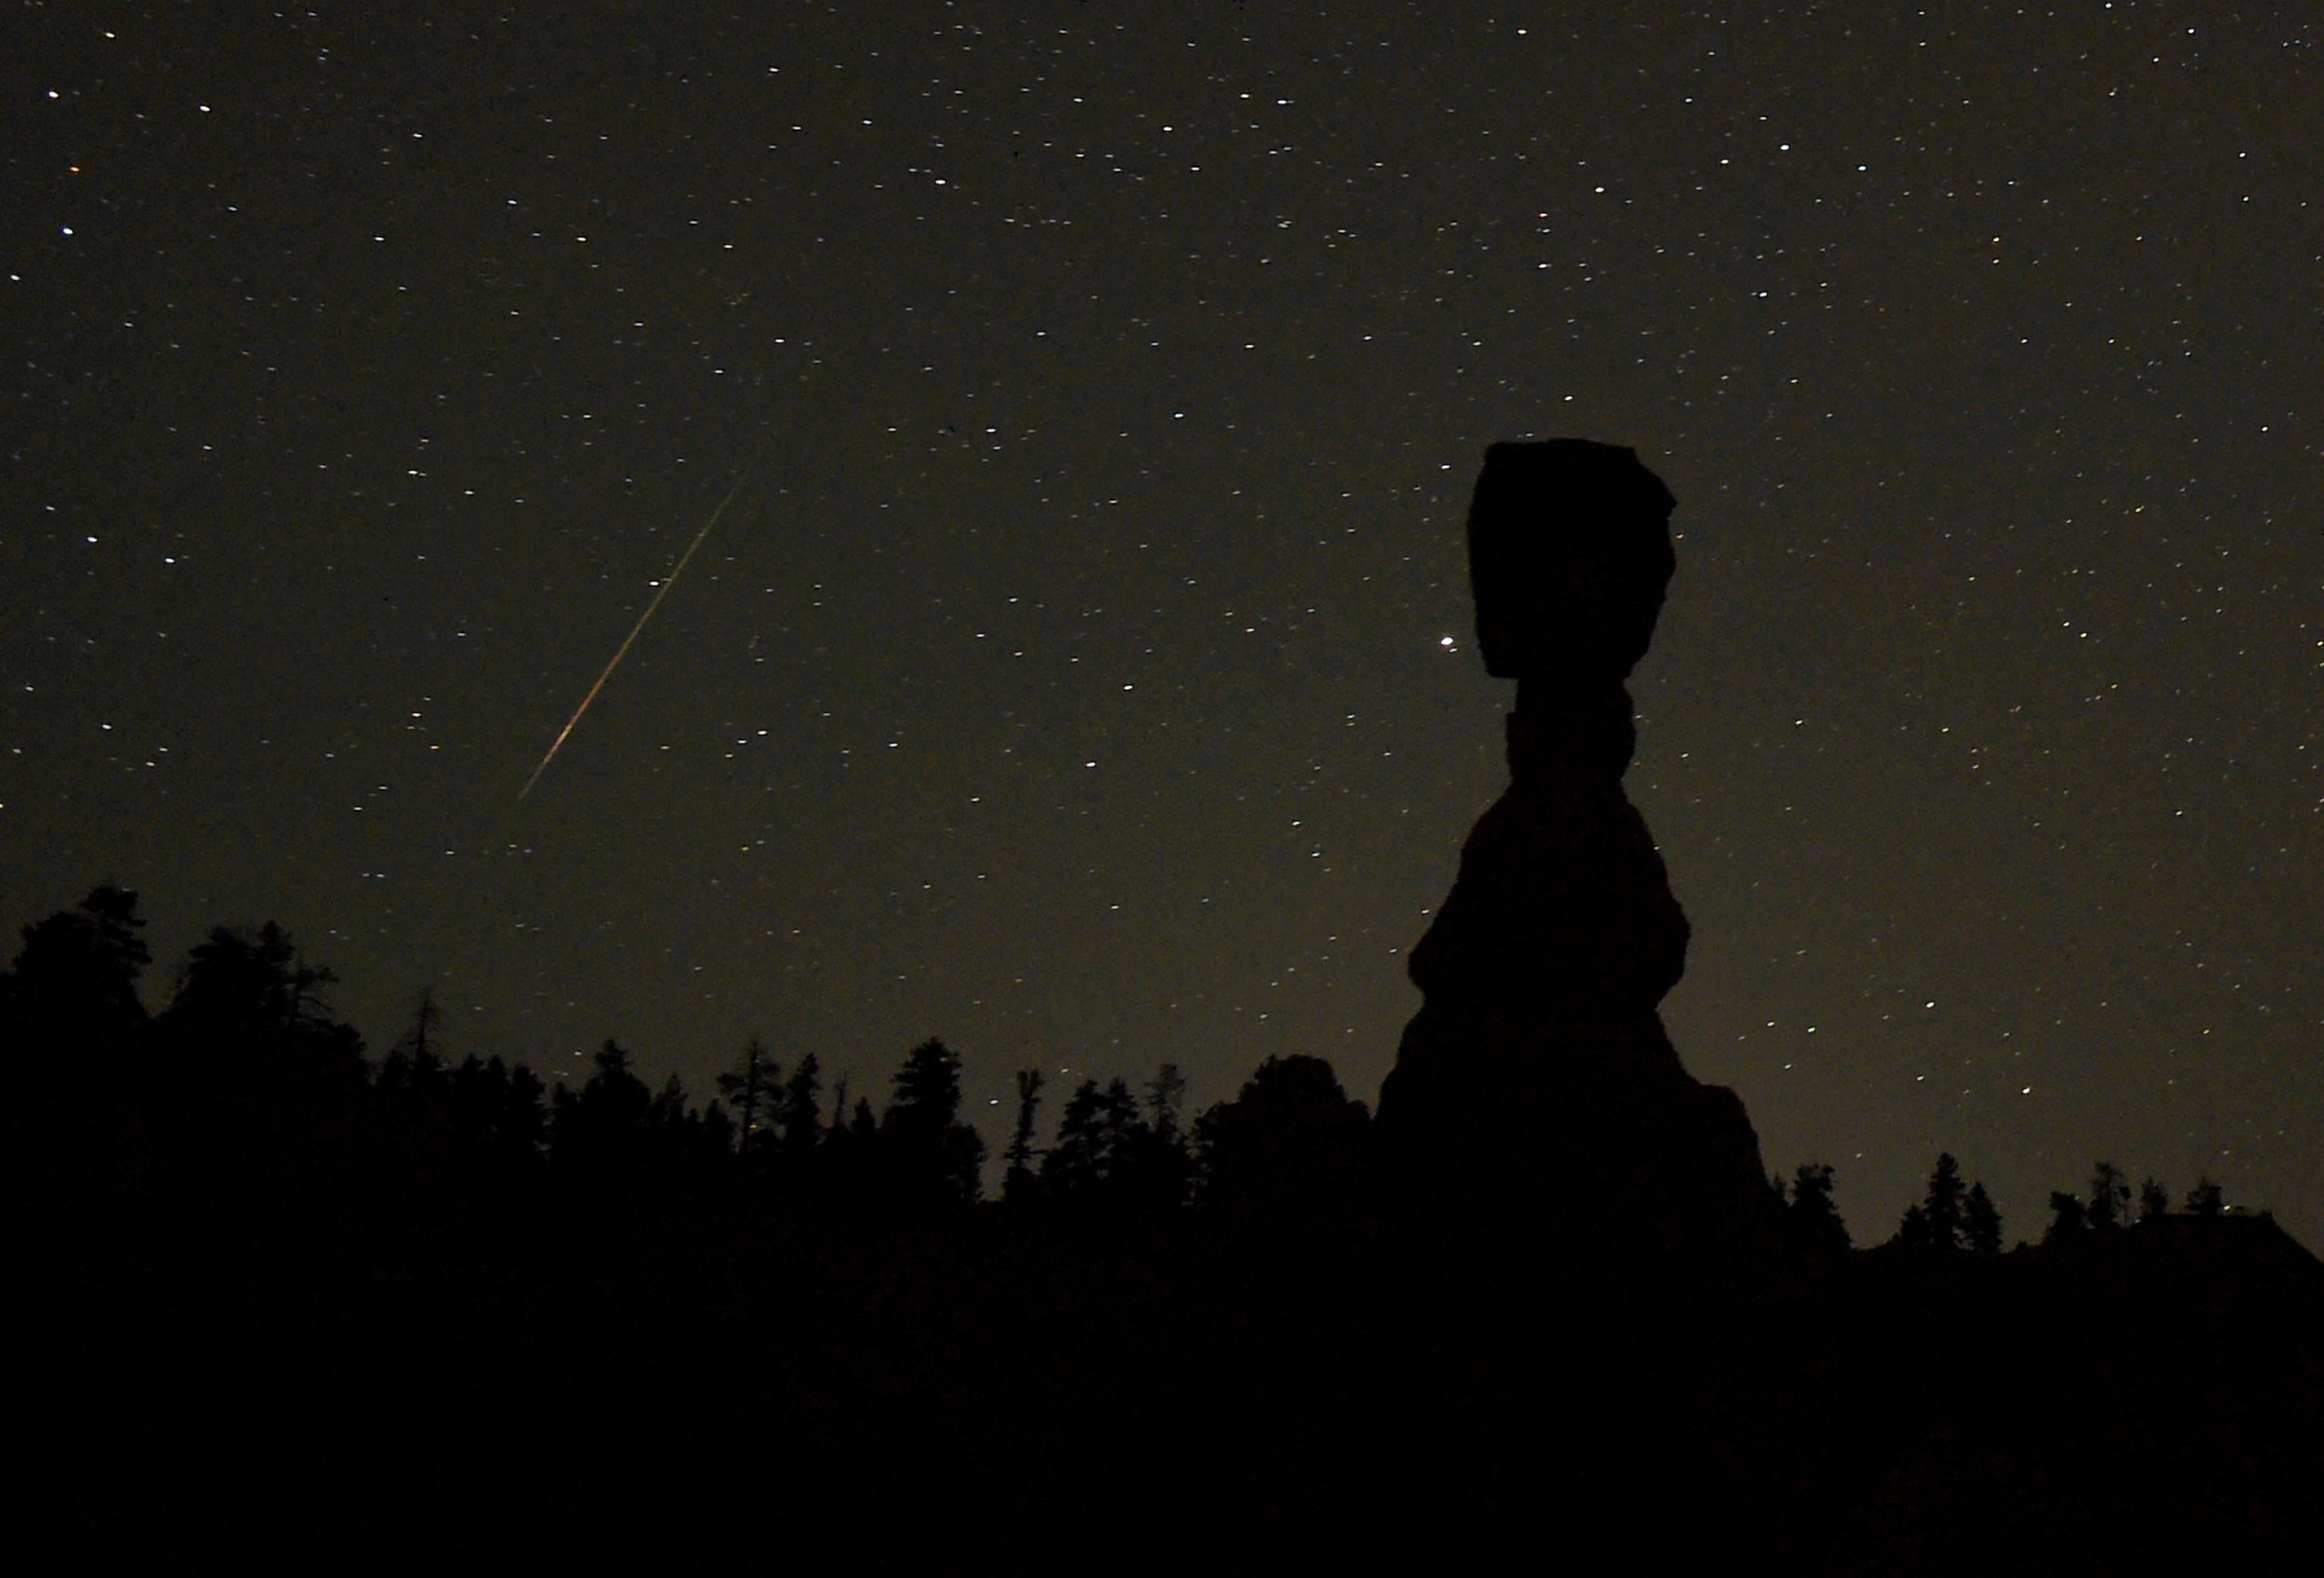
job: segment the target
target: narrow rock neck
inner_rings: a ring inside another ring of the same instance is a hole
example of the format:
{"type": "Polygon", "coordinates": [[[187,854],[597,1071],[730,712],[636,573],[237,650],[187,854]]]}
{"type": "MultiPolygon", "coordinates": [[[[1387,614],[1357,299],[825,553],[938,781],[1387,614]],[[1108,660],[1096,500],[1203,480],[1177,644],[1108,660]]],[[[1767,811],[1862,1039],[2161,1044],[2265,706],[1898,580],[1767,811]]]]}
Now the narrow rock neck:
{"type": "Polygon", "coordinates": [[[1513,788],[1520,791],[1618,788],[1634,751],[1636,739],[1631,696],[1621,683],[1564,683],[1531,678],[1520,681],[1515,708],[1505,720],[1506,753],[1513,788]]]}

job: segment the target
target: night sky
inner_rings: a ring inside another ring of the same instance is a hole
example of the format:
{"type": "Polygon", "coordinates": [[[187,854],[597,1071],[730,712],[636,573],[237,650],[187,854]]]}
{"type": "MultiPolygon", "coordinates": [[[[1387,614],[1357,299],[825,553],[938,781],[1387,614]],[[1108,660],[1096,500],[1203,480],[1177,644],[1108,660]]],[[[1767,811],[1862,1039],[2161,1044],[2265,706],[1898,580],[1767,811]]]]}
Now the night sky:
{"type": "Polygon", "coordinates": [[[2324,28],[2307,3],[1766,7],[1114,4],[191,6],[69,0],[1,20],[0,922],[20,924],[114,877],[144,896],[158,1002],[202,927],[274,918],[342,978],[334,1004],[382,1046],[430,983],[451,1011],[450,1046],[567,1069],[608,1035],[700,1090],[753,1029],[880,1094],[905,1049],[931,1034],[959,1049],[990,1140],[1012,1067],[1142,1077],[1169,1057],[1215,1100],[1268,1054],[1321,1053],[1369,1100],[1418,1001],[1402,969],[1502,770],[1499,717],[1512,697],[1473,654],[1460,519],[1488,442],[1569,434],[1634,445],[1678,497],[1679,574],[1635,693],[1641,748],[1629,777],[1696,932],[1667,1023],[1691,1069],[1746,1098],[1772,1168],[1829,1160],[1858,1240],[1884,1237],[1941,1147],[1996,1191],[2014,1239],[2102,1156],[2183,1190],[2199,1170],[2324,1244],[2324,28]],[[680,553],[738,480],[735,500],[532,794],[518,791],[680,553]]]}

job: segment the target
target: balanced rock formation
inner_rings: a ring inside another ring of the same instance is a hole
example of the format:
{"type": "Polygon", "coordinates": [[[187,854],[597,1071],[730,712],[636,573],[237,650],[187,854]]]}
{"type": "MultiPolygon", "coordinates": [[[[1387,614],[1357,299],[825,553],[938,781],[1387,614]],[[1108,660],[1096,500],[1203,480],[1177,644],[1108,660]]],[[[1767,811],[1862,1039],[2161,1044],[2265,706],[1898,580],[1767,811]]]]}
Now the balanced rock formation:
{"type": "Polygon", "coordinates": [[[1381,1093],[1378,1129],[1396,1188],[1407,1202],[1527,1218],[1564,1241],[1716,1257],[1766,1240],[1776,1210],[1752,1128],[1737,1097],[1690,1077],[1666,1036],[1657,1007],[1682,975],[1689,932],[1648,830],[1620,785],[1636,741],[1626,680],[1648,646],[1675,561],[1667,524],[1675,500],[1630,448],[1565,440],[1491,447],[1467,524],[1480,646],[1489,672],[1519,682],[1506,738],[1512,785],[1470,833],[1453,891],[1408,960],[1410,976],[1425,996],[1381,1093]]]}

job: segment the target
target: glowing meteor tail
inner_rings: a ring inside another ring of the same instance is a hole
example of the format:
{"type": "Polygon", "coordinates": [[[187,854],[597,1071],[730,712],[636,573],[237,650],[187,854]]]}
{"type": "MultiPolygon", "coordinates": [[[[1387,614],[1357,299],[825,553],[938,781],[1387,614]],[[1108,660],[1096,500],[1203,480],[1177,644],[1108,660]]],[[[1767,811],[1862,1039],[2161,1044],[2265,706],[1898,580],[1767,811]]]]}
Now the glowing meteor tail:
{"type": "Polygon", "coordinates": [[[752,469],[748,467],[716,508],[661,583],[644,610],[561,731],[516,798],[521,802],[532,790],[602,689],[714,526],[748,481],[752,469]]]}

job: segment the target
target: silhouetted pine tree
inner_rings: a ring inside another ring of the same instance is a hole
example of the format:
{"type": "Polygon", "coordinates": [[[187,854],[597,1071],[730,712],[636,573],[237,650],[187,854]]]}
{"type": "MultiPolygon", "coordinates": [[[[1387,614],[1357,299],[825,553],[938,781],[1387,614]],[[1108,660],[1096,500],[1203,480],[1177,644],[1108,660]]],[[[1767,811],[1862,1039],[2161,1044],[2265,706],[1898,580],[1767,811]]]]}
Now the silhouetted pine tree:
{"type": "MultiPolygon", "coordinates": [[[[1812,1253],[1842,1253],[1852,1248],[1850,1236],[1833,1200],[1834,1169],[1826,1163],[1802,1163],[1796,1170],[1786,1204],[1786,1219],[1795,1241],[1812,1253]]],[[[1779,1183],[1776,1189],[1779,1195],[1784,1192],[1779,1183]]]]}
{"type": "Polygon", "coordinates": [[[1125,1081],[1117,1077],[1101,1087],[1095,1080],[1084,1080],[1068,1100],[1062,1114],[1057,1137],[1041,1162],[1040,1179],[1044,1195],[1050,1199],[1092,1204],[1115,1202],[1125,1191],[1142,1124],[1137,1101],[1125,1081]]]}
{"type": "Polygon", "coordinates": [[[1184,1203],[1192,1188],[1195,1170],[1191,1142],[1181,1122],[1187,1081],[1176,1064],[1165,1061],[1148,1084],[1145,1120],[1129,1138],[1127,1191],[1136,1203],[1152,1206],[1175,1206],[1184,1203]]]}
{"type": "MultiPolygon", "coordinates": [[[[525,1154],[535,1156],[545,1155],[548,1130],[548,1087],[543,1080],[527,1066],[520,1062],[508,1068],[505,1084],[496,1092],[495,1133],[514,1147],[521,1147],[525,1154]]],[[[500,1061],[496,1056],[486,1067],[496,1067],[500,1061]]]]}
{"type": "Polygon", "coordinates": [[[740,1149],[746,1155],[774,1139],[777,1112],[782,1098],[781,1069],[766,1051],[759,1035],[749,1036],[736,1067],[717,1076],[717,1088],[733,1113],[733,1125],[740,1134],[740,1149]]]}
{"type": "Polygon", "coordinates": [[[432,986],[425,986],[421,989],[410,1024],[390,1049],[390,1057],[400,1052],[410,1057],[442,1057],[442,1012],[435,1001],[432,986]]]}
{"type": "Polygon", "coordinates": [[[1894,1240],[1901,1247],[1923,1251],[1950,1251],[1966,1247],[1964,1191],[1956,1159],[1948,1153],[1940,1153],[1928,1181],[1923,1200],[1907,1210],[1894,1240]]]}
{"type": "Polygon", "coordinates": [[[811,1052],[802,1057],[783,1086],[778,1111],[781,1143],[786,1156],[804,1157],[812,1153],[821,1139],[821,1078],[819,1059],[811,1052]]]}
{"type": "Polygon", "coordinates": [[[878,1146],[878,1124],[867,1101],[857,1097],[851,1107],[850,1079],[843,1075],[836,1083],[830,1117],[813,1148],[804,1176],[818,1195],[834,1201],[850,1204],[865,1203],[873,1192],[871,1173],[878,1146]]]}
{"type": "Polygon", "coordinates": [[[333,1017],[319,990],[337,980],[330,969],[307,965],[285,930],[271,921],[255,930],[216,925],[190,952],[171,1002],[155,1022],[165,1038],[178,1046],[247,1054],[268,1052],[292,1053],[306,1060],[309,1069],[339,1083],[366,1081],[370,1071],[363,1058],[361,1035],[333,1017]]]}
{"type": "Polygon", "coordinates": [[[1999,1254],[2002,1241],[2002,1217],[1980,1181],[1971,1186],[1963,1204],[1963,1240],[1965,1247],[1974,1253],[1982,1255],[1999,1254]]]}
{"type": "Polygon", "coordinates": [[[448,1108],[452,1096],[451,1072],[432,1050],[413,1054],[409,1075],[410,1089],[428,1106],[440,1109],[448,1108]]]}
{"type": "Polygon", "coordinates": [[[2087,1223],[2093,1228],[2106,1231],[2124,1226],[2132,1191],[2126,1177],[2112,1162],[2103,1160],[2095,1164],[2085,1206],[2087,1223]]]}
{"type": "Polygon", "coordinates": [[[1215,1204],[1319,1210],[1353,1198],[1356,1193],[1369,1118],[1364,1104],[1347,1096],[1329,1063],[1314,1055],[1295,1054],[1264,1059],[1233,1101],[1213,1105],[1195,1124],[1202,1200],[1215,1204]]]}
{"type": "Polygon", "coordinates": [[[511,1068],[497,1056],[482,1061],[471,1054],[452,1072],[449,1082],[454,1130],[464,1151],[479,1162],[498,1172],[527,1170],[540,1161],[548,1118],[542,1081],[522,1063],[511,1068]]]}
{"type": "Polygon", "coordinates": [[[148,1016],[136,987],[152,956],[139,934],[145,923],[137,912],[137,894],[107,882],[93,889],[73,909],[58,912],[22,928],[22,946],[7,970],[0,973],[0,1037],[10,1041],[36,1040],[52,1042],[72,1035],[113,1035],[143,1024],[148,1016]]]}
{"type": "Polygon", "coordinates": [[[292,1028],[326,1012],[316,994],[319,988],[337,981],[330,970],[305,967],[287,933],[271,920],[252,933],[237,927],[216,926],[191,949],[165,1019],[175,1027],[214,1033],[292,1028]]]}
{"type": "Polygon", "coordinates": [[[1143,1108],[1125,1080],[1086,1081],[1075,1091],[1062,1116],[1056,1141],[1043,1160],[1040,1177],[1045,1196],[1116,1208],[1146,1208],[1182,1204],[1190,1186],[1193,1167],[1188,1143],[1178,1122],[1185,1081],[1174,1065],[1164,1064],[1149,1085],[1143,1108]]]}
{"type": "Polygon", "coordinates": [[[1949,1250],[1965,1247],[1963,1200],[1965,1193],[1957,1160],[1948,1151],[1938,1155],[1928,1182],[1924,1203],[1929,1235],[1932,1246],[1949,1250]]]}
{"type": "Polygon", "coordinates": [[[1014,1076],[1017,1099],[1011,1138],[1006,1153],[1007,1167],[1003,1184],[1003,1200],[1011,1203],[1023,1204],[1034,1197],[1038,1180],[1033,1163],[1036,1151],[1034,1143],[1041,1088],[1046,1081],[1038,1068],[1019,1069],[1014,1076]]]}
{"type": "Polygon", "coordinates": [[[880,1197],[890,1182],[878,1168],[881,1160],[879,1125],[868,1098],[857,1097],[849,1104],[846,1082],[842,1081],[834,1103],[832,1119],[812,1171],[818,1187],[831,1200],[852,1205],[869,1203],[880,1197]]]}
{"type": "Polygon", "coordinates": [[[191,949],[164,1018],[172,1028],[231,1030],[287,1023],[292,995],[288,973],[293,949],[271,922],[257,938],[233,927],[216,926],[191,949]]]}
{"type": "Polygon", "coordinates": [[[1939,1153],[1921,1200],[1907,1210],[1894,1240],[1899,1247],[1921,1251],[1999,1253],[2001,1218],[1980,1181],[1964,1188],[1958,1163],[1949,1153],[1939,1153]]]}
{"type": "Polygon", "coordinates": [[[699,1172],[714,1175],[733,1160],[737,1145],[736,1126],[720,1101],[714,1098],[702,1109],[690,1115],[687,1120],[690,1165],[699,1172]]]}
{"type": "Polygon", "coordinates": [[[929,1204],[972,1201],[977,1198],[984,1145],[974,1129],[961,1121],[960,1061],[940,1040],[931,1039],[913,1049],[897,1073],[890,1103],[878,1125],[880,1169],[894,1198],[904,1203],[929,1204]]]}
{"type": "Polygon", "coordinates": [[[673,1175],[689,1169],[693,1161],[693,1143],[698,1136],[691,1116],[689,1096],[679,1075],[673,1072],[654,1097],[647,1119],[648,1154],[653,1163],[666,1174],[673,1175]]]}
{"type": "Polygon", "coordinates": [[[561,1083],[552,1099],[549,1122],[549,1152],[559,1171],[575,1178],[601,1181],[636,1167],[644,1160],[656,1103],[653,1094],[632,1070],[629,1053],[609,1038],[593,1056],[591,1078],[577,1090],[561,1083]]]}
{"type": "Polygon", "coordinates": [[[2220,1216],[2225,1210],[2224,1195],[2220,1186],[2205,1175],[2199,1175],[2197,1182],[2189,1190],[2183,1207],[2188,1214],[2208,1218],[2220,1216]]]}

